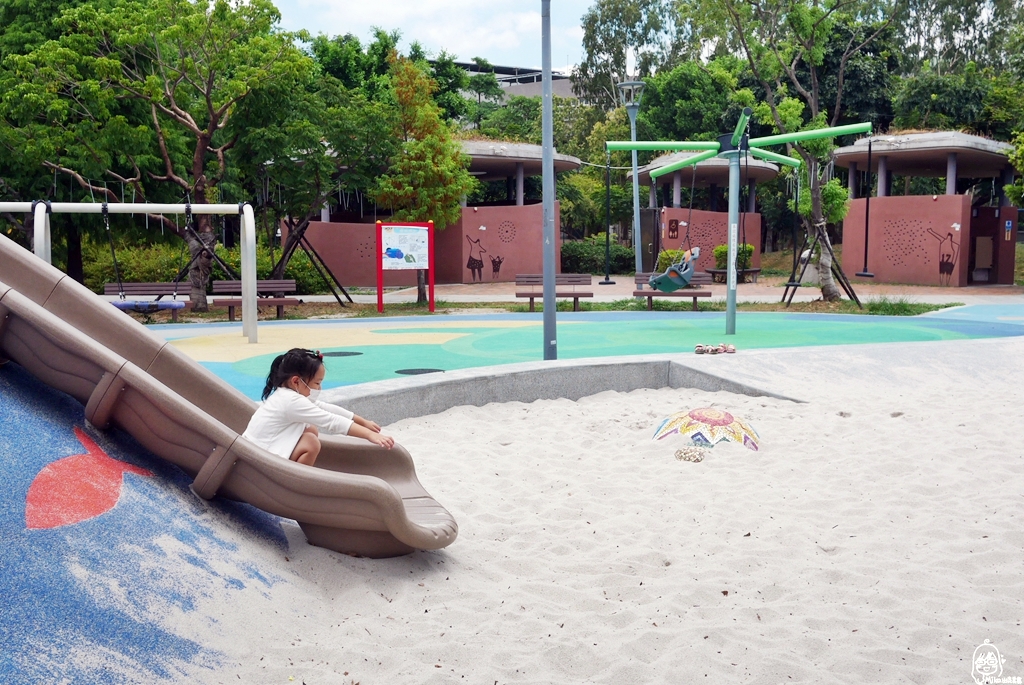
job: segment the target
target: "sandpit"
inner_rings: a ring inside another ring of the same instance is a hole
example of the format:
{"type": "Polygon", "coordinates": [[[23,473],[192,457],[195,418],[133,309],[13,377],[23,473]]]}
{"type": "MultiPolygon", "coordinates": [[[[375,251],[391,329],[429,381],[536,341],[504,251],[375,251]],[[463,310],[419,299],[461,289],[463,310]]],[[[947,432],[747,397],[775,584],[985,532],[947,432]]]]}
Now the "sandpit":
{"type": "Polygon", "coordinates": [[[738,374],[776,380],[780,390],[805,402],[686,389],[607,392],[584,398],[457,407],[435,415],[406,419],[385,428],[414,454],[422,482],[460,521],[460,538],[449,549],[388,560],[355,559],[308,546],[296,525],[283,523],[289,549],[253,548],[253,557],[283,581],[245,602],[221,603],[219,625],[196,628],[225,657],[219,667],[193,674],[204,683],[610,683],[971,682],[973,650],[987,639],[1004,655],[1003,675],[1024,676],[1024,456],[1019,429],[1021,342],[985,341],[900,348],[869,347],[817,357],[805,351],[771,351],[758,363],[732,361],[738,374]],[[695,406],[724,409],[749,422],[761,435],[760,451],[722,442],[701,462],[678,461],[679,438],[651,439],[662,417],[695,406]],[[900,354],[920,363],[901,366],[900,354]]]}

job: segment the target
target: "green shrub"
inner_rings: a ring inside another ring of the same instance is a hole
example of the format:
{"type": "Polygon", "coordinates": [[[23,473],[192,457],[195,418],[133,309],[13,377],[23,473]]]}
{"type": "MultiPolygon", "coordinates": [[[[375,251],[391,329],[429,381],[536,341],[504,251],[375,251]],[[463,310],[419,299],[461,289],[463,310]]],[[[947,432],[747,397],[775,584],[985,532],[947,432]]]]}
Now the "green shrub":
{"type": "MultiPolygon", "coordinates": [[[[750,244],[743,244],[738,246],[737,253],[737,269],[742,270],[749,269],[753,252],[753,246],[750,244]]],[[[728,265],[728,245],[719,245],[714,248],[713,255],[717,269],[726,269],[728,265]]]]}
{"type": "MultiPolygon", "coordinates": [[[[563,273],[574,273],[605,274],[605,234],[601,233],[578,241],[566,241],[561,244],[561,268],[563,273]]],[[[612,274],[632,274],[635,269],[635,254],[634,250],[612,241],[609,251],[609,269],[612,274]]]]}
{"type": "MultiPolygon", "coordinates": [[[[122,245],[117,248],[117,261],[122,282],[168,282],[173,280],[181,267],[188,263],[190,257],[187,248],[182,249],[183,243],[157,243],[146,245],[122,245]]],[[[83,241],[83,268],[86,286],[94,292],[102,293],[104,284],[117,282],[109,245],[83,241]]],[[[294,254],[285,271],[285,278],[296,280],[296,294],[310,294],[326,292],[326,286],[305,253],[300,250],[294,254]]],[[[265,279],[269,277],[273,265],[269,248],[259,244],[257,248],[257,279],[265,279]]],[[[236,271],[240,271],[240,248],[216,247],[217,255],[236,271]]],[[[228,278],[218,264],[214,263],[212,271],[212,280],[224,280],[228,278]]],[[[187,274],[182,280],[181,294],[188,294],[187,274]]],[[[280,249],[274,251],[274,259],[280,258],[280,249]]]]}
{"type": "MultiPolygon", "coordinates": [[[[284,278],[296,280],[296,294],[314,294],[328,292],[326,284],[317,272],[306,253],[296,249],[285,270],[284,278]]],[[[272,262],[270,250],[260,244],[257,248],[257,279],[264,279],[269,278],[274,262],[280,258],[280,249],[275,249],[272,262]]],[[[240,272],[240,247],[229,248],[217,247],[217,255],[237,272],[240,272]]],[[[212,280],[227,280],[227,276],[218,264],[214,262],[212,280]]]]}
{"type": "MultiPolygon", "coordinates": [[[[165,243],[156,243],[148,245],[121,245],[116,247],[118,267],[122,282],[171,282],[180,268],[189,261],[187,249],[182,257],[181,245],[173,245],[165,243]]],[[[103,293],[104,283],[113,283],[117,281],[109,244],[101,242],[82,241],[83,268],[85,285],[94,292],[103,293]]],[[[187,293],[188,288],[187,283],[182,289],[182,293],[187,293]]]]}
{"type": "Polygon", "coordinates": [[[662,250],[659,254],[656,267],[656,271],[663,272],[667,270],[669,266],[681,260],[685,250],[679,249],[681,250],[662,250]]]}

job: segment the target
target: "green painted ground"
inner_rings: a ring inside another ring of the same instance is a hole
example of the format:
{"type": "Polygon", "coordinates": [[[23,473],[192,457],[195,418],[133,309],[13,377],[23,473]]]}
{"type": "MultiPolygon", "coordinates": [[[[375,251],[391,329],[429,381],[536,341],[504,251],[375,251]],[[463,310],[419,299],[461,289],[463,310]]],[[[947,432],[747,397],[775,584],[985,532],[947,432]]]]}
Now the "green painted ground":
{"type": "MultiPolygon", "coordinates": [[[[394,338],[394,345],[326,348],[328,372],[324,388],[401,377],[400,370],[425,368],[447,370],[541,360],[542,324],[538,317],[537,324],[523,327],[460,327],[456,321],[393,330],[384,325],[374,332],[394,338]],[[402,339],[414,333],[466,333],[442,345],[404,344],[402,339]],[[360,353],[352,356],[331,356],[339,351],[360,353]]],[[[1022,335],[1024,327],[996,322],[962,321],[932,317],[872,317],[837,315],[743,314],[737,321],[737,334],[727,339],[740,352],[757,348],[944,340],[1022,335]]],[[[708,314],[686,316],[654,314],[642,318],[604,315],[597,319],[558,323],[558,358],[566,359],[591,357],[692,352],[695,344],[724,342],[724,315],[708,314]]],[[[210,369],[251,396],[257,397],[273,355],[265,355],[230,364],[206,364],[210,369]]],[[[301,330],[296,330],[296,344],[301,344],[301,330]]]]}

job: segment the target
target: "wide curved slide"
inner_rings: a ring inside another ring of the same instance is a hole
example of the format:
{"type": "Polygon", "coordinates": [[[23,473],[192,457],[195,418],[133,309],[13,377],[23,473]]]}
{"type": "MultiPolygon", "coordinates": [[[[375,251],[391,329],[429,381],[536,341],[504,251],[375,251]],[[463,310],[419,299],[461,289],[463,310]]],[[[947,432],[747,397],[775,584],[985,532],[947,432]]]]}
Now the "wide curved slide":
{"type": "Polygon", "coordinates": [[[410,454],[397,443],[391,451],[348,437],[324,436],[321,454],[313,468],[282,459],[240,437],[256,407],[255,403],[77,282],[5,237],[0,235],[0,357],[14,361],[48,385],[69,394],[84,405],[86,420],[102,429],[114,425],[126,431],[150,451],[176,465],[194,478],[192,489],[206,500],[218,495],[249,503],[270,513],[297,520],[310,543],[344,553],[370,557],[385,557],[446,547],[456,539],[458,528],[453,516],[419,484],[410,454]]]}

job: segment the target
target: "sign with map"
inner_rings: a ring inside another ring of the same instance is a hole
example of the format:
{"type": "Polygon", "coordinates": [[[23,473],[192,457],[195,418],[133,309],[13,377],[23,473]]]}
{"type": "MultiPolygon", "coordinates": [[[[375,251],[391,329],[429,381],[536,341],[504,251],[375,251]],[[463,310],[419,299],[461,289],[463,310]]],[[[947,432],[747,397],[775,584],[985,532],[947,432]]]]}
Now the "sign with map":
{"type": "Polygon", "coordinates": [[[378,312],[384,312],[384,271],[405,270],[421,270],[426,272],[429,312],[435,311],[434,290],[434,226],[432,221],[421,223],[382,222],[378,220],[376,227],[377,258],[376,262],[377,276],[377,296],[378,312]]]}
{"type": "Polygon", "coordinates": [[[429,228],[425,226],[396,225],[382,224],[381,228],[382,266],[384,270],[412,270],[429,268],[429,228]]]}

